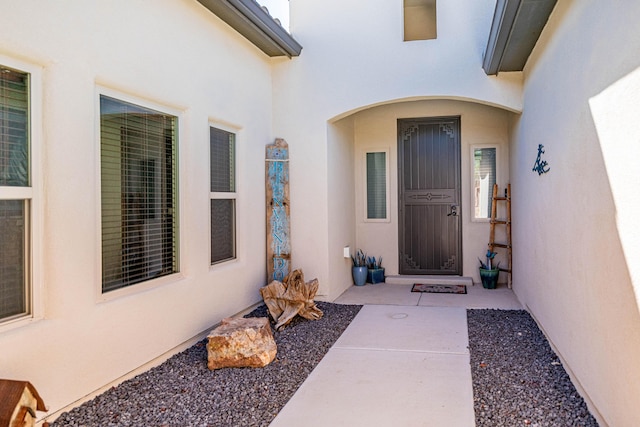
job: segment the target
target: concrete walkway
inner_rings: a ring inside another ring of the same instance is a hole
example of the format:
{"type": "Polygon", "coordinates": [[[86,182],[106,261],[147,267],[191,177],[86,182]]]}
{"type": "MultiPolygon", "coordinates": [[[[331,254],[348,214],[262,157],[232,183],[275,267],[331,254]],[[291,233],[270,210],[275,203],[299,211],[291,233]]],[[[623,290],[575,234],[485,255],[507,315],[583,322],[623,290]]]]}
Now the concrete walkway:
{"type": "Polygon", "coordinates": [[[493,290],[483,289],[480,285],[468,286],[466,295],[412,293],[410,284],[383,284],[350,287],[335,303],[365,305],[353,321],[270,425],[272,427],[313,426],[404,426],[422,426],[471,427],[475,425],[466,315],[466,308],[487,308],[518,309],[522,308],[511,290],[503,287],[493,290]]]}

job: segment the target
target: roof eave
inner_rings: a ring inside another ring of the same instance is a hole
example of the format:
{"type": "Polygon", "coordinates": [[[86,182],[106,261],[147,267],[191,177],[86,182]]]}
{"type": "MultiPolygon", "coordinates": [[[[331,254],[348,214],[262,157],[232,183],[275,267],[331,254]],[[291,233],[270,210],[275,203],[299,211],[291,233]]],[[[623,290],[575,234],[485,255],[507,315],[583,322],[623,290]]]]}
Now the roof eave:
{"type": "Polygon", "coordinates": [[[483,68],[488,75],[495,75],[502,71],[522,71],[555,5],[558,0],[498,0],[496,6],[488,42],[483,61],[483,68]]]}
{"type": "Polygon", "coordinates": [[[197,0],[205,7],[241,34],[270,57],[285,56],[291,57],[300,55],[302,46],[259,5],[253,0],[197,0]]]}

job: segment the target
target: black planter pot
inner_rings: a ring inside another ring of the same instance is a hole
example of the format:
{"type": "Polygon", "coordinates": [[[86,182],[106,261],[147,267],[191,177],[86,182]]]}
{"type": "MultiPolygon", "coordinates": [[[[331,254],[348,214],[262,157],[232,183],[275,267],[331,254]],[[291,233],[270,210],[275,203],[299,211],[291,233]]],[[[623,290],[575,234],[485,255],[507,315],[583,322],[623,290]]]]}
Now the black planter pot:
{"type": "Polygon", "coordinates": [[[384,276],[385,269],[383,268],[379,268],[377,269],[368,269],[367,278],[367,283],[375,284],[384,282],[385,280],[385,274],[384,276]]]}

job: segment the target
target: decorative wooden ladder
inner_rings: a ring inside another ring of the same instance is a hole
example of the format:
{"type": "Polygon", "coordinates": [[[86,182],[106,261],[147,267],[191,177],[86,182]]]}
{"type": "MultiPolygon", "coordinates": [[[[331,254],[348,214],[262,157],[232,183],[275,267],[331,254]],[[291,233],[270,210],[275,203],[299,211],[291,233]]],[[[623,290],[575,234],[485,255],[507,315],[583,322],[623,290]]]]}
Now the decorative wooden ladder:
{"type": "Polygon", "coordinates": [[[511,231],[511,188],[509,183],[507,186],[504,197],[498,195],[498,185],[494,183],[493,191],[491,212],[490,231],[490,239],[488,247],[491,252],[495,252],[495,248],[503,248],[507,249],[507,268],[500,268],[500,271],[508,272],[507,284],[510,289],[512,285],[512,254],[511,231]],[[506,225],[506,243],[496,243],[495,238],[495,234],[496,225],[506,225]],[[506,219],[497,219],[498,202],[502,202],[506,202],[506,219]]]}

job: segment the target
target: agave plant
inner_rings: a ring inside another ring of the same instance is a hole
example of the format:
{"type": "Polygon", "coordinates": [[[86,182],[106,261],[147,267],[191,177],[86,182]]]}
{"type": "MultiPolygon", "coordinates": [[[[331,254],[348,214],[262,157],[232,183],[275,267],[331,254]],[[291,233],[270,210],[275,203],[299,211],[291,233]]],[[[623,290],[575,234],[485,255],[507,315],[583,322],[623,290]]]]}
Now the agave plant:
{"type": "Polygon", "coordinates": [[[351,255],[354,267],[363,267],[367,265],[367,258],[366,253],[365,253],[360,249],[358,249],[356,253],[353,255],[351,255]]]}
{"type": "Polygon", "coordinates": [[[380,255],[380,257],[376,259],[375,257],[367,257],[367,265],[368,269],[380,269],[382,264],[382,258],[380,255]]]}
{"type": "MultiPolygon", "coordinates": [[[[493,260],[497,254],[496,252],[492,252],[491,250],[487,250],[487,252],[485,256],[486,258],[486,265],[479,257],[478,259],[480,263],[481,268],[484,269],[488,270],[492,270],[494,269],[492,263],[493,260]]],[[[495,268],[498,268],[500,263],[499,261],[495,268]]]]}

